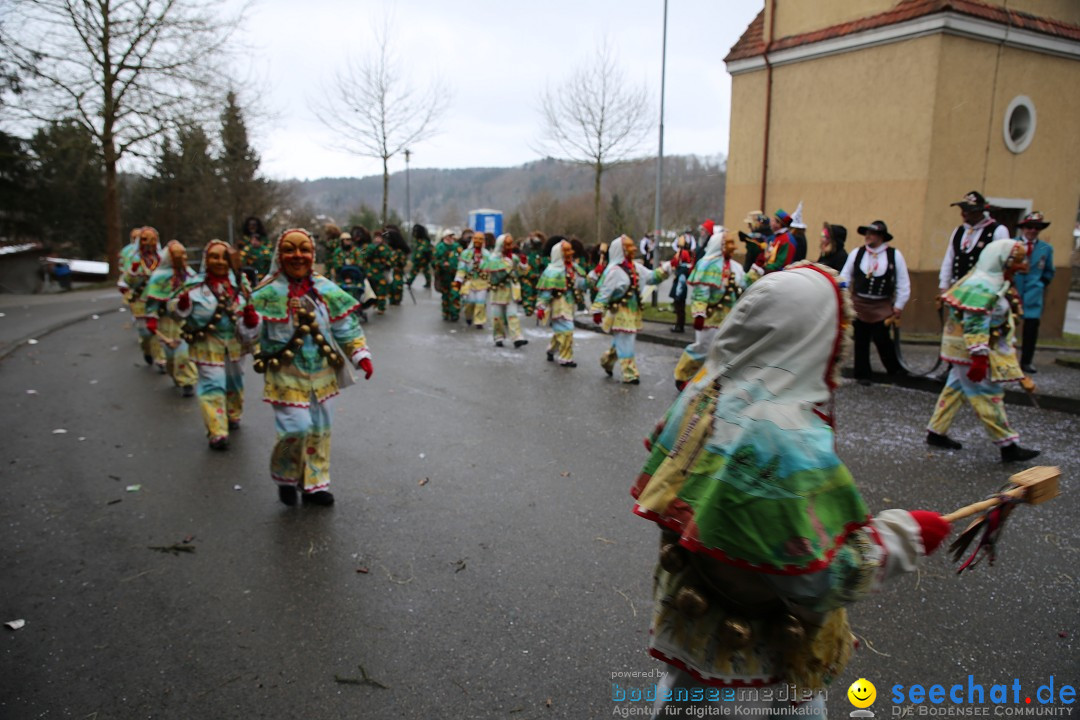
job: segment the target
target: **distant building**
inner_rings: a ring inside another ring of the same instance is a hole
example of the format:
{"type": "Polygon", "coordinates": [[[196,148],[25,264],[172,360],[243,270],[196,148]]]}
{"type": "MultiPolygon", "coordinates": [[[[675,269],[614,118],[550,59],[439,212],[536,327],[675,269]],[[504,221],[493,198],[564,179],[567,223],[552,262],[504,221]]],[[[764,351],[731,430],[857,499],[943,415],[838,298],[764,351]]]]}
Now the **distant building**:
{"type": "Polygon", "coordinates": [[[1069,283],[1072,230],[1080,198],[1080,0],[788,0],[765,0],[764,8],[724,59],[732,78],[731,128],[727,174],[725,218],[742,218],[750,209],[792,209],[802,199],[811,259],[816,258],[818,230],[824,220],[849,227],[849,247],[860,240],[854,229],[875,219],[885,219],[911,269],[913,298],[905,315],[905,327],[929,332],[939,327],[934,305],[938,271],[952,229],[961,222],[958,209],[948,206],[974,188],[1003,210],[996,215],[1012,229],[1024,212],[1040,209],[1053,224],[1043,235],[1054,247],[1059,276],[1050,287],[1043,321],[1044,335],[1061,333],[1069,283]]]}

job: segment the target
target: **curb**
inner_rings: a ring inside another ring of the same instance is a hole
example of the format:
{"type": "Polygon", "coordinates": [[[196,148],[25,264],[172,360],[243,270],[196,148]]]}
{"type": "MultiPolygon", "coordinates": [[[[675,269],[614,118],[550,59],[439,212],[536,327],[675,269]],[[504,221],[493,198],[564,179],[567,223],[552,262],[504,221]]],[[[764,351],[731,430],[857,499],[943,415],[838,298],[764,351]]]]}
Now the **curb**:
{"type": "MultiPolygon", "coordinates": [[[[639,332],[638,337],[641,341],[646,342],[673,347],[684,347],[693,342],[693,330],[691,329],[687,334],[672,334],[672,337],[667,337],[648,332],[639,332]]],[[[600,334],[605,334],[601,328],[591,322],[575,319],[574,322],[575,327],[579,329],[588,330],[600,334]]]]}
{"type": "Polygon", "coordinates": [[[38,332],[27,335],[14,341],[7,347],[0,348],[0,363],[26,344],[29,339],[38,339],[81,322],[92,319],[94,315],[101,317],[105,315],[118,312],[120,307],[110,309],[97,311],[56,323],[56,324],[49,326],[38,332]]]}

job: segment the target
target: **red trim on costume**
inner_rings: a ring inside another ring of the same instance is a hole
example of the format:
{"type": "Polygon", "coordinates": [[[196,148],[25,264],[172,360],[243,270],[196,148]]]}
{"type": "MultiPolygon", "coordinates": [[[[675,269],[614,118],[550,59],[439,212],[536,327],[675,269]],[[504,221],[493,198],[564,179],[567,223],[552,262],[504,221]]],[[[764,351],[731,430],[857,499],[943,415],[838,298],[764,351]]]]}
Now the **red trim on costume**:
{"type": "Polygon", "coordinates": [[[990,314],[993,310],[982,307],[967,306],[950,297],[946,297],[941,301],[950,307],[963,311],[984,314],[990,314]]]}
{"type": "Polygon", "coordinates": [[[360,306],[360,302],[356,301],[354,305],[350,306],[346,311],[335,317],[330,317],[328,322],[332,323],[336,322],[353,313],[360,306]]]}
{"type": "Polygon", "coordinates": [[[780,678],[772,677],[766,680],[724,680],[716,678],[706,678],[698,672],[679,659],[670,657],[655,648],[650,647],[648,652],[651,656],[683,671],[692,676],[697,681],[707,685],[719,687],[762,687],[782,682],[780,678]]]}

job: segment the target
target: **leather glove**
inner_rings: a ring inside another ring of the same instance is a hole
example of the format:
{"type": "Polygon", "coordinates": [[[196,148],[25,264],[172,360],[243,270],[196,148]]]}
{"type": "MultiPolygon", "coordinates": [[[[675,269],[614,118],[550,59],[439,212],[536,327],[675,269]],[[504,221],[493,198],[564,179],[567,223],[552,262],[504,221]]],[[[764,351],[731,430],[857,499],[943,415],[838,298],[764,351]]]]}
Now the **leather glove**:
{"type": "Polygon", "coordinates": [[[972,359],[972,363],[967,373],[967,378],[973,382],[981,382],[987,377],[989,364],[987,355],[975,355],[972,359]]]}
{"type": "Polygon", "coordinates": [[[908,511],[919,526],[923,545],[927,556],[933,553],[950,533],[952,527],[939,513],[921,510],[908,511]]]}
{"type": "Polygon", "coordinates": [[[250,328],[254,328],[258,325],[259,319],[258,313],[252,305],[249,304],[244,307],[243,314],[243,322],[246,327],[250,328]]]}
{"type": "Polygon", "coordinates": [[[191,302],[189,293],[185,292],[179,296],[177,306],[179,310],[183,311],[187,311],[191,306],[191,302]]]}
{"type": "Polygon", "coordinates": [[[130,292],[130,288],[124,287],[118,287],[118,289],[121,295],[126,295],[130,292]]]}
{"type": "Polygon", "coordinates": [[[365,357],[360,360],[359,365],[360,369],[364,372],[365,376],[365,380],[370,379],[373,374],[373,365],[370,358],[365,357]]]}
{"type": "Polygon", "coordinates": [[[693,326],[696,331],[702,331],[704,328],[705,320],[704,316],[694,316],[693,326]]]}
{"type": "Polygon", "coordinates": [[[600,325],[602,322],[602,313],[598,312],[593,312],[593,320],[594,324],[600,325]]]}
{"type": "Polygon", "coordinates": [[[157,334],[158,330],[158,318],[154,317],[148,317],[146,320],[146,326],[151,334],[157,334]]]}

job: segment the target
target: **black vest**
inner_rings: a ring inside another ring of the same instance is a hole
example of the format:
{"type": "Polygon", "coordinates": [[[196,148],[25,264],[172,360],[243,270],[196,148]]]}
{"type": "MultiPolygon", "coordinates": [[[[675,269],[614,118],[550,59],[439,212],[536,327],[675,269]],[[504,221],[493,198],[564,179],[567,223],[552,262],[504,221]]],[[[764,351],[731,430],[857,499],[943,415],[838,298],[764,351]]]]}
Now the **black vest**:
{"type": "Polygon", "coordinates": [[[991,223],[982,229],[976,242],[971,251],[966,253],[961,250],[961,244],[964,233],[964,226],[960,225],[955,230],[951,242],[954,256],[951,274],[951,283],[955,283],[970,272],[975,266],[985,246],[992,241],[993,234],[1000,223],[991,223]]]}
{"type": "Polygon", "coordinates": [[[852,271],[854,291],[856,295],[891,298],[896,291],[896,280],[895,249],[890,246],[886,248],[887,269],[883,275],[868,277],[861,271],[861,264],[866,251],[865,245],[857,251],[852,271]]]}

